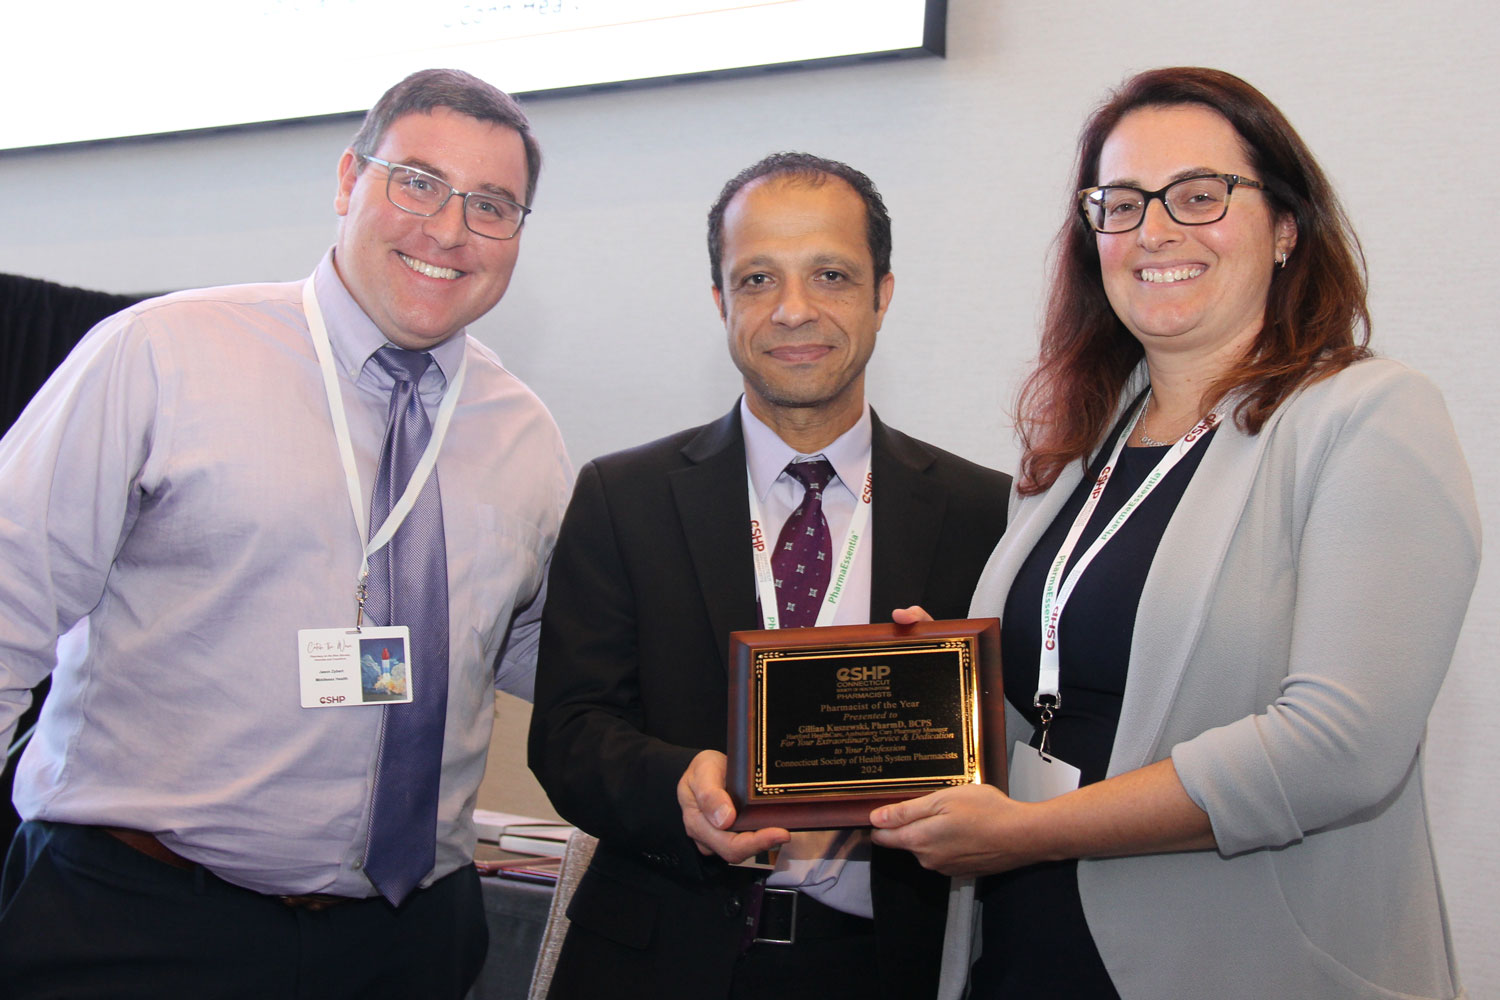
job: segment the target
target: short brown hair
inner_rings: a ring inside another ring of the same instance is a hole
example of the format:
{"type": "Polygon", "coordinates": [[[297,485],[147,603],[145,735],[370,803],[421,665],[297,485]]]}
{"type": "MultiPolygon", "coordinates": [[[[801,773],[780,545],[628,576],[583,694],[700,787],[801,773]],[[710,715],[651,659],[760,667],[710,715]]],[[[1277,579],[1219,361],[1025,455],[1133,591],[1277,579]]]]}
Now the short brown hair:
{"type": "Polygon", "coordinates": [[[441,106],[476,119],[514,129],[522,139],[526,154],[528,179],[525,200],[528,207],[532,202],[542,162],[540,146],[521,107],[510,95],[466,72],[454,69],[427,69],[413,73],[389,89],[368,112],[350,147],[356,154],[374,155],[390,126],[399,118],[410,113],[428,113],[441,106]]]}

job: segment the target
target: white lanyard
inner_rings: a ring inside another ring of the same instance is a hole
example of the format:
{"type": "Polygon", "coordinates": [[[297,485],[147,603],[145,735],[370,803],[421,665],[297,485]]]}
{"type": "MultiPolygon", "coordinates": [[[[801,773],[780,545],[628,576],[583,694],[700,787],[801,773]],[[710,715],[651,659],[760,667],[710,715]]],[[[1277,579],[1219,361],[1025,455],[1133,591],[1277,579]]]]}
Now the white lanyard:
{"type": "MultiPolygon", "coordinates": [[[[354,459],[351,438],[328,333],[316,296],[313,277],[308,277],[303,290],[303,306],[321,369],[337,444],[345,474],[350,504],[359,538],[363,541],[367,533],[367,519],[362,500],[362,485],[354,459]]],[[[409,513],[432,471],[455,409],[465,376],[467,356],[466,351],[442,398],[429,441],[412,474],[405,490],[376,533],[364,546],[358,584],[360,612],[362,616],[365,583],[368,577],[370,556],[386,545],[409,513]]]]}
{"type": "MultiPolygon", "coordinates": [[[[872,475],[867,458],[860,480],[864,486],[856,495],[856,505],[841,549],[842,556],[833,569],[815,624],[819,626],[831,625],[857,552],[864,539],[872,498],[872,475]]],[[[754,483],[750,478],[747,465],[747,477],[751,523],[751,537],[763,625],[766,630],[780,628],[779,606],[771,563],[770,550],[762,525],[763,519],[754,483]]]]}
{"type": "MultiPolygon", "coordinates": [[[[1079,559],[1064,579],[1059,579],[1115,468],[1127,439],[1134,430],[1135,420],[1121,432],[1087,499],[1078,513],[1045,579],[1041,604],[1041,651],[1037,692],[1033,704],[1043,709],[1044,728],[1050,721],[1052,712],[1060,706],[1060,662],[1058,621],[1079,579],[1098,553],[1165,477],[1220,420],[1219,412],[1216,408],[1179,439],[1161,459],[1079,559]]],[[[1135,416],[1138,422],[1150,397],[1135,416]]]]}

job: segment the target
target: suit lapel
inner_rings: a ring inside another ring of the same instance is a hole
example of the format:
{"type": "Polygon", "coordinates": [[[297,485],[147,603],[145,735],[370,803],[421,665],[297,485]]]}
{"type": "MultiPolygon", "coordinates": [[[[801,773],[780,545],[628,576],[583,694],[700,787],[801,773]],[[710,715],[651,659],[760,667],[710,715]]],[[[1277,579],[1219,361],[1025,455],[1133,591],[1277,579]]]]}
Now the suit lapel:
{"type": "MultiPolygon", "coordinates": [[[[1162,537],[1143,588],[1133,634],[1127,684],[1107,774],[1113,776],[1143,766],[1162,754],[1158,745],[1185,670],[1199,638],[1219,572],[1258,471],[1262,452],[1286,405],[1281,406],[1258,436],[1246,436],[1228,418],[1215,434],[1162,537]]],[[[1021,564],[1056,517],[1084,473],[1080,465],[1073,462],[1044,495],[1024,501],[1013,514],[1004,539],[984,571],[969,614],[974,616],[1001,615],[1010,589],[1021,564]]],[[[1145,387],[1144,368],[1131,375],[1116,414],[1145,387]]],[[[1010,697],[1029,698],[1028,692],[1010,697]]]]}
{"type": "Polygon", "coordinates": [[[668,475],[695,574],[724,669],[728,669],[727,653],[728,635],[732,630],[758,627],[754,585],[754,570],[749,541],[749,511],[743,437],[737,404],[725,417],[709,425],[681,450],[689,465],[668,475]]]}
{"type": "Polygon", "coordinates": [[[995,617],[1003,620],[1004,607],[1015,578],[1022,564],[1056,517],[1082,476],[1082,467],[1075,462],[1066,467],[1050,489],[1041,495],[1017,500],[1014,491],[1006,529],[999,545],[994,549],[979,579],[969,611],[970,617],[995,617]]]}
{"type": "MultiPolygon", "coordinates": [[[[970,617],[997,617],[1003,620],[1004,607],[1019,570],[1046,531],[1052,524],[1086,472],[1086,465],[1093,462],[1099,450],[1097,446],[1084,462],[1074,461],[1063,468],[1050,488],[1039,495],[1021,498],[1014,491],[1005,532],[982,572],[969,611],[970,617]]],[[[1125,406],[1145,389],[1148,380],[1143,361],[1129,376],[1108,426],[1112,427],[1122,416],[1125,406]]],[[[1029,700],[1032,695],[1010,692],[1017,701],[1029,700]]]]}
{"type": "Polygon", "coordinates": [[[929,450],[910,438],[886,427],[872,411],[872,483],[875,499],[872,511],[874,548],[872,566],[870,622],[888,622],[891,609],[911,603],[914,595],[921,594],[931,573],[947,502],[946,493],[924,474],[935,459],[929,450]]]}
{"type": "Polygon", "coordinates": [[[1244,434],[1229,416],[1216,431],[1159,544],[1143,588],[1133,635],[1128,677],[1117,734],[1108,770],[1110,776],[1137,768],[1160,756],[1159,742],[1185,670],[1197,645],[1226,555],[1259,470],[1264,450],[1287,405],[1283,404],[1255,437],[1244,434]]]}
{"type": "MultiPolygon", "coordinates": [[[[724,417],[706,427],[681,452],[689,465],[668,475],[698,584],[715,635],[723,638],[718,652],[727,671],[727,636],[731,630],[758,627],[753,562],[748,541],[749,516],[743,435],[737,406],[724,417]]],[[[908,603],[930,577],[947,503],[946,493],[924,474],[934,460],[930,451],[911,438],[890,429],[872,412],[872,479],[877,500],[872,511],[873,551],[870,621],[887,621],[892,608],[908,603]]]]}

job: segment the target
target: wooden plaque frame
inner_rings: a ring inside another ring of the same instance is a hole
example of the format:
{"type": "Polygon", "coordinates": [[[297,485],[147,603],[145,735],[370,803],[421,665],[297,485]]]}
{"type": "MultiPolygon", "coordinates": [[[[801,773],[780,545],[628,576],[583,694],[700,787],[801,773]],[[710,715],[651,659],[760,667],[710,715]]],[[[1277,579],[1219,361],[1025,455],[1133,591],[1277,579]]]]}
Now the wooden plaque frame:
{"type": "Polygon", "coordinates": [[[814,829],[867,826],[872,809],[946,787],[985,782],[1006,789],[1005,716],[997,618],[928,622],[733,632],[730,637],[730,689],[727,786],[737,810],[734,831],[765,828],[814,829]]]}

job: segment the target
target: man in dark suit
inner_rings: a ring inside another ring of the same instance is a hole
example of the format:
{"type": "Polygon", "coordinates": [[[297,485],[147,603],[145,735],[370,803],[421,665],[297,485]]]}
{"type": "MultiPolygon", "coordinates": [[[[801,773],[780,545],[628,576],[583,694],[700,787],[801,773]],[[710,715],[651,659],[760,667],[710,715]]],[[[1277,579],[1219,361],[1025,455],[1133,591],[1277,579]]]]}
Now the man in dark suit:
{"type": "Polygon", "coordinates": [[[771,156],[731,179],[708,215],[714,299],[725,322],[731,356],[744,376],[745,395],[734,409],[713,423],[596,460],[582,469],[552,563],[530,739],[530,764],[561,814],[601,841],[568,911],[571,922],[550,992],[557,998],[920,997],[935,993],[947,884],[903,853],[871,847],[866,831],[729,831],[735,813],[725,788],[729,632],[772,625],[864,623],[918,603],[938,618],[964,617],[978,575],[1003,528],[1009,479],[886,427],[864,402],[864,371],[892,294],[889,216],[869,178],[844,164],[796,153],[771,156]],[[752,555],[752,521],[791,553],[785,522],[818,541],[809,557],[783,571],[752,555]],[[774,874],[741,863],[777,848],[774,874]]]}

